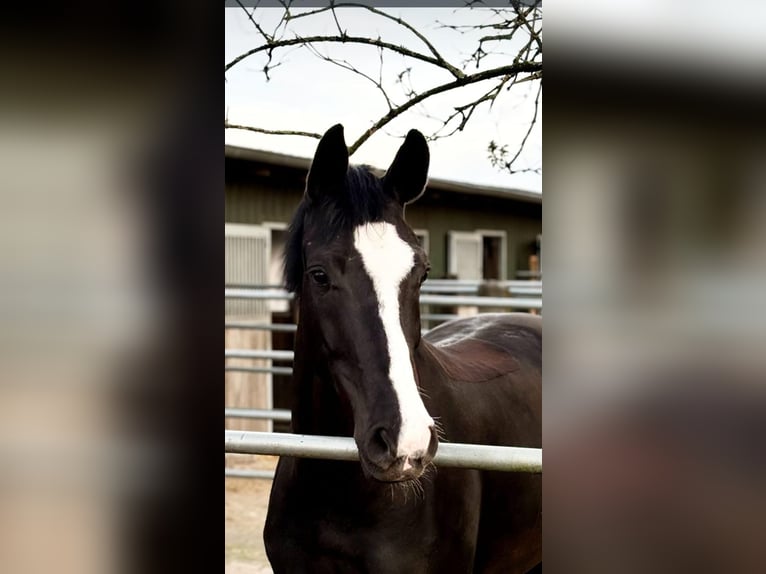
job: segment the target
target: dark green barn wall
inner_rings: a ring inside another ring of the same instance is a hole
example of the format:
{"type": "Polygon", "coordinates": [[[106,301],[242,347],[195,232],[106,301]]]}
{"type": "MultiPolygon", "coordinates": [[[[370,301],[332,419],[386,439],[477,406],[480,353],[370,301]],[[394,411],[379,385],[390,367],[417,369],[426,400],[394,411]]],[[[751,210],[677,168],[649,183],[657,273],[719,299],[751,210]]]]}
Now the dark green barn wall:
{"type": "Polygon", "coordinates": [[[261,224],[265,222],[281,222],[288,223],[301,198],[305,182],[305,174],[294,169],[275,166],[268,166],[252,162],[226,158],[225,210],[225,222],[233,223],[261,224]]]}
{"type": "MultiPolygon", "coordinates": [[[[404,217],[413,228],[429,229],[430,256],[432,269],[430,276],[434,278],[444,277],[446,273],[447,235],[449,231],[473,231],[477,229],[501,230],[507,233],[507,279],[514,279],[516,270],[528,269],[528,256],[533,253],[536,236],[542,232],[542,205],[534,203],[450,192],[429,188],[417,202],[407,207],[404,217]]],[[[226,158],[225,213],[226,222],[235,223],[261,224],[265,222],[289,222],[301,198],[305,182],[305,170],[261,164],[257,162],[226,158]]]]}
{"type": "Polygon", "coordinates": [[[542,232],[541,205],[530,203],[497,198],[443,192],[430,189],[419,200],[406,208],[405,217],[411,227],[429,229],[430,256],[432,269],[430,274],[431,278],[440,278],[445,276],[447,271],[447,252],[448,232],[453,231],[497,230],[506,232],[507,240],[507,279],[515,278],[515,270],[528,269],[528,258],[534,251],[534,246],[537,234],[542,232]]]}

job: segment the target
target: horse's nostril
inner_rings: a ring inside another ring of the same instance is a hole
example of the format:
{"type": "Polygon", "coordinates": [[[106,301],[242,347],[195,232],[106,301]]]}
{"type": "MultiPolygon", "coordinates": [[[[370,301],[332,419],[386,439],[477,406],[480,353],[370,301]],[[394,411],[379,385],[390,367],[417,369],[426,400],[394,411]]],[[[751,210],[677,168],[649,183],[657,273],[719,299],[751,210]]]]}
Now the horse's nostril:
{"type": "Polygon", "coordinates": [[[393,456],[392,442],[388,433],[385,428],[380,427],[372,433],[369,441],[369,445],[372,452],[376,455],[382,457],[389,456],[393,456]]]}

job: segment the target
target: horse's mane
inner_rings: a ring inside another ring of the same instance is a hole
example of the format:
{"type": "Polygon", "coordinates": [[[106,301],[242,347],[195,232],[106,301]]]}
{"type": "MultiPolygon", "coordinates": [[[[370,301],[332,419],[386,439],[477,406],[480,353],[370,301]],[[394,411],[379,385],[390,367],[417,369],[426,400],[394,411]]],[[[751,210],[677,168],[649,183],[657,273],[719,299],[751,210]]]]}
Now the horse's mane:
{"type": "Polygon", "coordinates": [[[362,224],[382,220],[385,210],[392,200],[384,191],[382,181],[371,172],[368,166],[351,166],[348,170],[343,191],[337,194],[325,193],[318,199],[311,199],[306,193],[299,205],[288,228],[284,254],[284,280],[288,290],[299,294],[302,281],[304,263],[302,253],[303,237],[307,219],[310,219],[320,234],[320,240],[328,242],[339,233],[347,232],[362,224]]]}

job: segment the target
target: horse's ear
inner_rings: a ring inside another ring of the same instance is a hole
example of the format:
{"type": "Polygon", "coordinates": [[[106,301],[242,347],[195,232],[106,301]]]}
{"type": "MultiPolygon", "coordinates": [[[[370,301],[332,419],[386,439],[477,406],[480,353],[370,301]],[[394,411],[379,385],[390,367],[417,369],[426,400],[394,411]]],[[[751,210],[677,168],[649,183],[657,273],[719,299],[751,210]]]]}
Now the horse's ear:
{"type": "Polygon", "coordinates": [[[342,190],[349,164],[348,150],[344,138],[343,128],[342,124],[336,124],[325,133],[318,144],[307,178],[306,194],[313,200],[324,194],[337,194],[342,190]]]}
{"type": "Polygon", "coordinates": [[[402,205],[409,203],[420,197],[425,189],[427,179],[430,157],[428,146],[424,136],[418,131],[413,129],[408,132],[404,142],[398,151],[384,178],[384,188],[394,195],[402,205]]]}

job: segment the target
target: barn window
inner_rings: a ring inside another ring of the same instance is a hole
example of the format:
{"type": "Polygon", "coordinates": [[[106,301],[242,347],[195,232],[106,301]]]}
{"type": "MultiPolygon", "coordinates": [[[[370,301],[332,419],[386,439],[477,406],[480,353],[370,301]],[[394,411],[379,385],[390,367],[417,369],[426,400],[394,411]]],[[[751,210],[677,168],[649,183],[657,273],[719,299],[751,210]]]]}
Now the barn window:
{"type": "Polygon", "coordinates": [[[452,277],[459,279],[472,279],[503,280],[507,277],[506,232],[498,230],[477,230],[472,232],[453,231],[448,233],[448,274],[452,277]]]}

